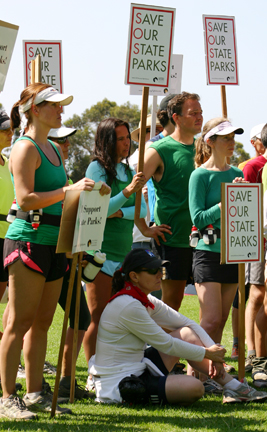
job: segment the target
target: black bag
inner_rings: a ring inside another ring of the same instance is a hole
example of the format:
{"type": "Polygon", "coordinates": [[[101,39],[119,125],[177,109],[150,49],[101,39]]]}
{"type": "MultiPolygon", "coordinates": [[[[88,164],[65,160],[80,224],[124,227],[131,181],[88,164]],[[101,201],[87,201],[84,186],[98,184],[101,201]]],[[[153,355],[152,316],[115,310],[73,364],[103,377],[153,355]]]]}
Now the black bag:
{"type": "Polygon", "coordinates": [[[138,377],[134,375],[132,375],[124,378],[120,381],[119,386],[119,390],[123,401],[128,402],[126,403],[141,404],[148,403],[149,401],[149,394],[142,380],[138,377]]]}

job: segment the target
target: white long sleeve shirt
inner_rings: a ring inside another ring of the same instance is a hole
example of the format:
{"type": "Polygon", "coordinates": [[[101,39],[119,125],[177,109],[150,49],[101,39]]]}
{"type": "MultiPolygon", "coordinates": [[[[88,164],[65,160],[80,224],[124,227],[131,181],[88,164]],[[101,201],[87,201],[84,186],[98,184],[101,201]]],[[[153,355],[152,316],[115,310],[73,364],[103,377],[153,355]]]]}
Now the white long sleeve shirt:
{"type": "MultiPolygon", "coordinates": [[[[171,331],[183,327],[190,327],[199,337],[205,347],[215,344],[203,328],[190,319],[175,311],[153,296],[149,295],[149,300],[155,305],[155,309],[147,308],[139,301],[128,295],[122,295],[108,303],[102,314],[99,324],[95,356],[90,360],[89,371],[94,377],[97,398],[97,402],[121,402],[118,386],[119,382],[125,377],[132,374],[139,376],[143,373],[146,367],[146,361],[144,361],[144,351],[147,344],[164,353],[178,357],[182,357],[189,360],[202,361],[205,355],[205,348],[188,343],[173,337],[160,328],[163,327],[171,331]]],[[[156,368],[158,376],[163,374],[156,368]]]]}

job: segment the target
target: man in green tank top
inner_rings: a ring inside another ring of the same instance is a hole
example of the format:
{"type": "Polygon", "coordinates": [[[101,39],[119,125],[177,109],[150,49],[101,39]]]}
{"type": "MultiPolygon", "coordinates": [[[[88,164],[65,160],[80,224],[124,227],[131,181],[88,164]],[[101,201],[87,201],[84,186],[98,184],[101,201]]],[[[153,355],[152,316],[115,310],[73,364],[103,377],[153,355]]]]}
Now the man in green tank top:
{"type": "MultiPolygon", "coordinates": [[[[203,119],[199,95],[183,92],[170,100],[167,108],[169,117],[175,128],[174,132],[169,136],[151,144],[145,153],[144,172],[147,180],[152,177],[156,193],[156,202],[154,215],[156,225],[165,224],[171,226],[171,234],[165,233],[166,243],[160,239],[161,243],[157,248],[161,258],[170,260],[171,264],[163,275],[162,286],[162,300],[175,310],[179,310],[187,280],[191,275],[192,259],[192,253],[189,244],[189,236],[192,227],[188,204],[188,184],[191,173],[194,169],[194,157],[195,151],[194,136],[201,131],[203,119]]],[[[142,219],[138,224],[142,230],[142,219]]]]}

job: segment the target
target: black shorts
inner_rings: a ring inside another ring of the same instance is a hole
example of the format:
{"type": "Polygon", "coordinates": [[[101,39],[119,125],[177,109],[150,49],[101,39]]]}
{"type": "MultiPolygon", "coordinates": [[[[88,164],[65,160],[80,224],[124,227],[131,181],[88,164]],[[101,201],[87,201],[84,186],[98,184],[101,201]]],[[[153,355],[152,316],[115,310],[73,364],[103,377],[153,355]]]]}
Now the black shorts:
{"type": "Polygon", "coordinates": [[[4,266],[3,251],[4,243],[4,239],[0,238],[0,282],[7,282],[8,280],[8,273],[5,271],[4,266]]]}
{"type": "Polygon", "coordinates": [[[157,404],[163,403],[166,404],[167,402],[165,387],[167,376],[169,372],[165,366],[162,360],[158,351],[154,347],[150,347],[145,350],[144,356],[152,361],[165,376],[155,376],[150,373],[148,369],[139,377],[143,382],[150,396],[152,403],[157,404]]]}
{"type": "Polygon", "coordinates": [[[4,244],[4,266],[7,272],[7,267],[19,260],[28,268],[44,276],[47,282],[50,282],[59,279],[64,276],[67,268],[67,260],[64,253],[56,254],[56,246],[42,245],[39,244],[21,241],[16,241],[6,238],[4,244]]]}
{"type": "MultiPolygon", "coordinates": [[[[79,320],[78,329],[86,331],[90,323],[90,315],[87,303],[84,292],[81,285],[81,294],[80,305],[79,320]]],[[[67,300],[68,287],[70,275],[72,260],[68,260],[69,268],[65,274],[63,281],[61,292],[58,302],[65,312],[66,298],[67,300]]],[[[75,314],[76,297],[77,277],[77,270],[76,270],[74,283],[72,296],[69,317],[70,323],[70,327],[74,330],[75,314]]]]}
{"type": "Polygon", "coordinates": [[[220,253],[213,252],[200,250],[194,250],[193,255],[193,278],[195,283],[213,282],[225,284],[231,284],[238,283],[238,264],[220,264],[220,253]]]}
{"type": "Polygon", "coordinates": [[[167,267],[163,267],[163,275],[162,279],[164,280],[168,279],[173,280],[183,280],[188,281],[192,274],[192,248],[181,248],[168,246],[163,244],[157,245],[154,240],[154,244],[162,260],[168,260],[172,263],[167,267]]]}

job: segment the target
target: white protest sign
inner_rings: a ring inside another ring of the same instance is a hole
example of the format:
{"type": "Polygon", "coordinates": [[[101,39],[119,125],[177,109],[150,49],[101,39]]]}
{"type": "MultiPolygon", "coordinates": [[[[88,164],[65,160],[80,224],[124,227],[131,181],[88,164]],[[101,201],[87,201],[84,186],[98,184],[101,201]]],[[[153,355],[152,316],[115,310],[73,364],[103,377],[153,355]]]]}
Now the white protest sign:
{"type": "Polygon", "coordinates": [[[175,9],[135,4],[131,4],[130,22],[129,27],[128,46],[126,64],[125,84],[135,84],[145,86],[169,87],[169,80],[171,65],[172,46],[173,42],[175,15],[175,9]]]}
{"type": "Polygon", "coordinates": [[[42,83],[50,84],[58,90],[58,91],[63,92],[62,64],[62,41],[50,41],[36,40],[28,41],[24,40],[23,43],[24,69],[25,87],[31,83],[31,61],[35,59],[38,54],[42,55],[41,56],[41,77],[42,83]]]}
{"type": "Polygon", "coordinates": [[[237,52],[237,48],[235,30],[235,17],[219,16],[213,16],[203,15],[206,63],[207,81],[207,85],[215,84],[226,85],[238,85],[239,83],[238,75],[237,52]]]}
{"type": "Polygon", "coordinates": [[[263,211],[262,184],[226,183],[221,184],[222,208],[221,231],[221,262],[224,264],[254,262],[259,262],[263,261],[263,211]]]}
{"type": "Polygon", "coordinates": [[[19,27],[15,25],[2,21],[0,21],[0,91],[2,91],[4,86],[9,66],[12,54],[16,39],[19,27]]]}
{"type": "Polygon", "coordinates": [[[102,196],[99,193],[99,189],[93,189],[91,192],[87,191],[82,191],[80,195],[75,227],[72,249],[72,254],[79,252],[89,250],[96,250],[101,248],[109,203],[110,198],[110,194],[102,196]]]}
{"type": "MultiPolygon", "coordinates": [[[[173,54],[172,57],[172,62],[170,80],[169,87],[165,88],[154,86],[156,87],[149,87],[149,95],[156,96],[166,96],[169,94],[177,94],[181,93],[182,68],[183,59],[183,55],[173,54]]],[[[142,86],[134,85],[130,85],[130,95],[142,95],[142,86]]]]}

